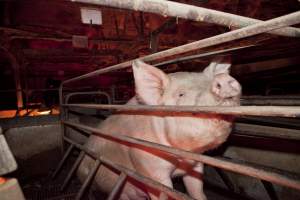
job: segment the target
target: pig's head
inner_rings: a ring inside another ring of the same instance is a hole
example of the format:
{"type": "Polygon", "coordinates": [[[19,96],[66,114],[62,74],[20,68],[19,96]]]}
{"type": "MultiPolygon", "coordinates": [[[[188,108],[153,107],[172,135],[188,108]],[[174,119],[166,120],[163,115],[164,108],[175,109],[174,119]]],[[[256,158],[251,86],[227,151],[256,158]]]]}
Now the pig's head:
{"type": "MultiPolygon", "coordinates": [[[[241,86],[234,78],[229,75],[229,69],[231,65],[227,63],[213,62],[201,73],[179,72],[170,74],[166,74],[159,69],[138,60],[133,62],[133,69],[136,91],[136,98],[138,103],[148,105],[178,105],[201,106],[235,106],[239,105],[241,92],[241,86]]],[[[170,145],[187,150],[202,152],[215,147],[225,141],[231,130],[231,122],[223,118],[215,117],[211,118],[197,116],[199,117],[180,116],[176,117],[171,116],[167,116],[163,118],[153,118],[160,125],[155,127],[161,132],[164,132],[161,137],[165,137],[165,141],[168,141],[170,145]]]]}
{"type": "Polygon", "coordinates": [[[133,70],[135,81],[136,93],[139,103],[149,105],[186,105],[195,106],[193,105],[202,106],[232,106],[239,105],[241,92],[241,86],[234,78],[229,75],[230,63],[212,62],[202,73],[180,72],[170,74],[166,74],[159,69],[145,63],[137,59],[133,64],[133,70]]]}

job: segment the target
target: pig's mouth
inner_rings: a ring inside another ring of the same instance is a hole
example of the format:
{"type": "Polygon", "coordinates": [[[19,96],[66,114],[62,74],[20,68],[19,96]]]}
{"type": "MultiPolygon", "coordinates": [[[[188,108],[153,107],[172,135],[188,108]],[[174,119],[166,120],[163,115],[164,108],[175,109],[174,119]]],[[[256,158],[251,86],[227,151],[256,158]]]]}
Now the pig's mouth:
{"type": "Polygon", "coordinates": [[[233,97],[228,97],[221,100],[220,101],[218,105],[221,106],[239,106],[240,104],[240,96],[231,96],[233,97]]]}

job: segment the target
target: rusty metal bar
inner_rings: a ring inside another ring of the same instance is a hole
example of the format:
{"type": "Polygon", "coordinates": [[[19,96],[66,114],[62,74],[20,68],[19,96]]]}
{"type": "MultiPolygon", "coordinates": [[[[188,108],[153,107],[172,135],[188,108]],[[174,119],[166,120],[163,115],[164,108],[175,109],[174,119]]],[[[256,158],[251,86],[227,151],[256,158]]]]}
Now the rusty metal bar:
{"type": "Polygon", "coordinates": [[[266,191],[268,195],[271,200],[279,200],[278,195],[277,197],[276,191],[273,186],[272,183],[265,181],[261,181],[264,187],[264,188],[266,191]]]}
{"type": "Polygon", "coordinates": [[[168,197],[165,193],[161,192],[159,196],[159,200],[168,200],[168,197]]]}
{"type": "MultiPolygon", "coordinates": [[[[76,2],[93,4],[118,8],[147,12],[153,13],[165,16],[177,17],[196,21],[205,22],[226,26],[230,28],[240,28],[261,22],[261,20],[254,19],[237,15],[232,14],[214,10],[181,3],[171,1],[159,0],[122,0],[124,1],[116,0],[70,0],[76,2]]],[[[295,37],[300,37],[300,30],[296,28],[289,27],[274,31],[271,32],[271,33],[284,36],[295,37]]]]}
{"type": "Polygon", "coordinates": [[[241,99],[241,104],[246,105],[267,105],[292,106],[299,106],[300,104],[300,96],[243,96],[241,99]]]}
{"type": "Polygon", "coordinates": [[[101,162],[100,160],[95,160],[95,162],[87,177],[84,182],[80,189],[75,198],[75,200],[78,200],[82,199],[83,196],[86,190],[90,184],[96,174],[97,171],[100,166],[101,162]]]}
{"type": "Polygon", "coordinates": [[[281,139],[298,140],[299,142],[300,138],[300,130],[294,129],[282,128],[270,126],[257,125],[253,124],[241,123],[235,123],[234,126],[234,130],[233,128],[234,133],[238,133],[238,134],[255,136],[264,137],[279,138],[281,139]]]}
{"type": "Polygon", "coordinates": [[[160,106],[138,105],[118,105],[96,104],[64,104],[60,106],[67,107],[76,107],[94,109],[109,109],[114,110],[119,112],[121,111],[139,114],[143,114],[162,115],[162,114],[167,115],[192,115],[192,116],[204,114],[208,114],[239,115],[262,116],[270,116],[293,117],[300,117],[300,107],[280,106],[160,106]]]}
{"type": "Polygon", "coordinates": [[[230,52],[238,50],[247,48],[257,46],[255,45],[249,45],[245,46],[237,47],[221,50],[219,50],[211,52],[204,53],[196,55],[188,56],[180,58],[176,58],[172,60],[163,62],[156,64],[152,65],[155,66],[157,66],[155,67],[166,65],[175,63],[180,62],[188,61],[196,59],[205,57],[212,56],[216,55],[230,52]]]}
{"type": "Polygon", "coordinates": [[[71,97],[81,95],[102,95],[106,97],[108,101],[108,104],[111,104],[112,102],[110,95],[106,92],[100,91],[90,91],[88,92],[75,92],[67,94],[65,98],[65,102],[68,103],[71,97]]]}
{"type": "Polygon", "coordinates": [[[100,156],[100,157],[95,154],[95,152],[89,150],[89,149],[82,145],[78,144],[70,139],[66,137],[64,137],[65,141],[66,141],[71,144],[73,144],[78,148],[83,151],[88,155],[97,160],[99,160],[104,164],[117,170],[124,173],[128,176],[133,178],[138,181],[147,185],[155,189],[159,190],[174,199],[179,200],[192,200],[192,198],[184,194],[170,188],[164,185],[144,176],[143,176],[132,170],[112,162],[109,160],[105,158],[100,156]]]}
{"type": "MultiPolygon", "coordinates": [[[[209,47],[215,45],[220,44],[238,39],[240,39],[251,36],[266,32],[283,27],[295,24],[300,23],[300,11],[280,17],[274,19],[248,26],[244,28],[236,30],[215,36],[194,42],[184,45],[180,46],[156,53],[139,58],[146,62],[152,61],[167,57],[172,56],[191,51],[200,49],[205,47],[209,47]]],[[[125,68],[131,66],[132,60],[115,65],[102,69],[97,70],[74,78],[66,80],[61,84],[61,93],[62,91],[62,87],[64,84],[72,82],[101,74],[111,71],[125,68]]],[[[123,2],[122,0],[117,2],[123,2]]]]}
{"type": "Polygon", "coordinates": [[[144,147],[152,148],[158,150],[168,153],[177,157],[200,162],[211,166],[246,175],[263,180],[264,180],[281,185],[299,190],[300,190],[300,181],[293,178],[287,177],[278,173],[267,171],[263,169],[258,169],[245,164],[237,164],[233,162],[228,161],[211,157],[182,150],[163,145],[134,138],[125,135],[115,134],[107,134],[103,133],[97,129],[93,128],[83,125],[77,124],[70,122],[61,122],[68,126],[79,128],[79,129],[92,132],[93,134],[106,139],[114,139],[124,141],[144,147]]]}
{"type": "Polygon", "coordinates": [[[235,188],[233,183],[231,181],[228,175],[222,170],[218,168],[212,168],[215,169],[215,170],[221,179],[228,189],[229,190],[233,192],[235,192],[235,188]]]}
{"type": "Polygon", "coordinates": [[[81,151],[78,157],[72,167],[63,183],[63,185],[61,187],[61,191],[63,191],[68,184],[75,172],[82,160],[85,154],[83,151],[81,151]]]}
{"type": "Polygon", "coordinates": [[[54,179],[61,169],[67,159],[71,153],[74,148],[74,146],[75,145],[71,144],[63,156],[63,157],[59,163],[56,169],[52,175],[52,177],[50,178],[54,179]]]}
{"type": "Polygon", "coordinates": [[[118,179],[116,184],[115,185],[108,198],[106,199],[109,200],[114,200],[119,193],[123,187],[125,183],[127,176],[124,172],[122,172],[118,179]]]}

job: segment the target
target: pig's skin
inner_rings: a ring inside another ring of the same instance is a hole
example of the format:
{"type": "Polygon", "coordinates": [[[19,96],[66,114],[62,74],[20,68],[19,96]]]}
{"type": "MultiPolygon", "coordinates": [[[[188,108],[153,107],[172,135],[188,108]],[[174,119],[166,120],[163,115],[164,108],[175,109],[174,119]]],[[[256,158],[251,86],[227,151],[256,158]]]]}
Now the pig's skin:
{"type": "MultiPolygon", "coordinates": [[[[241,87],[228,73],[228,69],[231,65],[213,63],[203,71],[205,73],[188,73],[182,72],[166,75],[161,71],[137,60],[133,67],[135,79],[137,96],[130,100],[127,104],[136,105],[140,104],[159,105],[200,105],[204,106],[215,105],[239,105],[239,99],[241,91],[241,87]]],[[[231,121],[216,115],[214,116],[202,116],[197,117],[183,116],[176,117],[143,115],[128,115],[120,114],[111,116],[103,122],[98,127],[101,132],[120,134],[186,150],[200,153],[216,147],[225,141],[231,130],[231,121]]],[[[189,194],[196,199],[206,199],[202,189],[202,182],[203,164],[199,163],[186,163],[166,154],[156,151],[148,149],[142,149],[131,147],[100,138],[96,136],[91,136],[86,144],[89,149],[104,157],[109,159],[114,162],[136,171],[165,185],[172,187],[171,177],[178,176],[183,176],[183,180],[189,194]]],[[[102,165],[97,173],[93,187],[107,193],[111,191],[116,181],[118,176],[113,172],[102,165]]],[[[149,191],[141,190],[127,182],[119,199],[146,199],[149,192],[152,200],[158,198],[149,191]]],[[[81,181],[85,179],[94,162],[94,161],[86,155],[78,170],[78,175],[81,181]]]]}

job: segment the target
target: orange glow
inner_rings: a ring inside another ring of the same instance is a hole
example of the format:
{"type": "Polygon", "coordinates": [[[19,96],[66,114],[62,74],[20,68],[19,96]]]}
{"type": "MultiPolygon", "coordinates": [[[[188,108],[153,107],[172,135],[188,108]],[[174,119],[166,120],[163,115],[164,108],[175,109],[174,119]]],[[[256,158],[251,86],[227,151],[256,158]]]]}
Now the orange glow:
{"type": "Polygon", "coordinates": [[[61,112],[59,112],[59,108],[54,108],[50,109],[41,111],[38,109],[25,109],[19,110],[19,112],[16,111],[18,110],[0,110],[0,119],[7,118],[13,118],[17,116],[19,117],[28,116],[33,116],[50,115],[57,115],[61,112]]]}
{"type": "Polygon", "coordinates": [[[0,185],[5,183],[6,181],[6,179],[2,177],[0,177],[0,185]]]}

